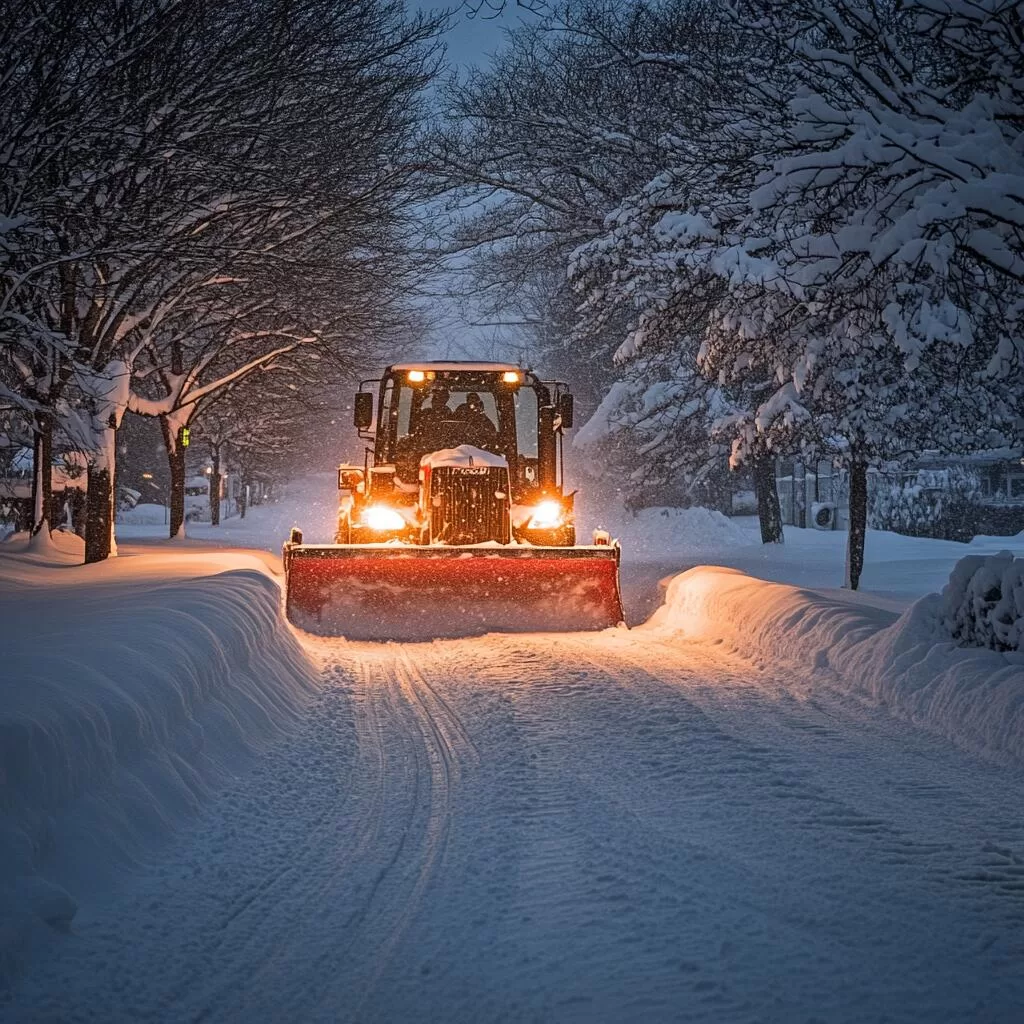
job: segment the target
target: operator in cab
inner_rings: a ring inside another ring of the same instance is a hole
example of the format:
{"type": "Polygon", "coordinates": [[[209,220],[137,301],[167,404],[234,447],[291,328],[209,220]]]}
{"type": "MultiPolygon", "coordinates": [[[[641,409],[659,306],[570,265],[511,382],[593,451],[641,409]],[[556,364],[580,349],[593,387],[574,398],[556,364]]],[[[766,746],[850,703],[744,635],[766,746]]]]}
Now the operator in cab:
{"type": "Polygon", "coordinates": [[[455,417],[461,422],[461,431],[465,439],[465,443],[481,448],[492,449],[497,440],[497,429],[490,417],[486,413],[482,399],[477,392],[468,392],[465,400],[455,411],[455,417]]]}
{"type": "Polygon", "coordinates": [[[435,451],[457,446],[461,441],[461,424],[455,411],[449,408],[450,391],[446,386],[439,384],[432,389],[429,399],[429,405],[425,405],[420,411],[416,432],[419,438],[419,446],[427,451],[435,451]]]}

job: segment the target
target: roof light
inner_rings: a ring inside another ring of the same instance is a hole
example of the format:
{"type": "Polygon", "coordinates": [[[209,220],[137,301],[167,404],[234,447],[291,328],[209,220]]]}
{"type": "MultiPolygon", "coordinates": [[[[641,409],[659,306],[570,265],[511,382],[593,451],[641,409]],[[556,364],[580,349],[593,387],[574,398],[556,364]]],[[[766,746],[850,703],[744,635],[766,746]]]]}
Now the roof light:
{"type": "Polygon", "coordinates": [[[502,382],[505,383],[512,384],[519,383],[520,379],[519,373],[515,371],[505,371],[502,375],[502,382]]]}
{"type": "Polygon", "coordinates": [[[426,375],[423,370],[410,370],[408,373],[407,378],[410,383],[421,383],[425,381],[426,375]]]}

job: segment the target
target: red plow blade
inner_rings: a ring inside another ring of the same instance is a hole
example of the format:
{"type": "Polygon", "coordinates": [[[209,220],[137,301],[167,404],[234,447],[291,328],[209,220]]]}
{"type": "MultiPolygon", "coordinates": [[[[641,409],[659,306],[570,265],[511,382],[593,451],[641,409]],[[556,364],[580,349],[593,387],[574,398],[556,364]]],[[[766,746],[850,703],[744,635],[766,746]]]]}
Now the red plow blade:
{"type": "Polygon", "coordinates": [[[623,620],[618,577],[619,548],[610,546],[559,548],[529,547],[424,547],[385,545],[301,545],[285,547],[288,617],[294,624],[312,633],[364,640],[413,640],[478,635],[488,632],[535,632],[594,630],[616,625],[623,620]]]}

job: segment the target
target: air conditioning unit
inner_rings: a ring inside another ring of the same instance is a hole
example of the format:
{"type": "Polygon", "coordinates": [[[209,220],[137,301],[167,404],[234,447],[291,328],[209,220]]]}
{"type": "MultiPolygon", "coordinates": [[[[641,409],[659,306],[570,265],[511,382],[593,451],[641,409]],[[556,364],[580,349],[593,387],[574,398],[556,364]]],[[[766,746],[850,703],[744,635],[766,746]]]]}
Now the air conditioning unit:
{"type": "Polygon", "coordinates": [[[811,508],[811,521],[814,528],[821,530],[834,530],[836,526],[837,508],[836,504],[832,502],[813,502],[811,508]]]}

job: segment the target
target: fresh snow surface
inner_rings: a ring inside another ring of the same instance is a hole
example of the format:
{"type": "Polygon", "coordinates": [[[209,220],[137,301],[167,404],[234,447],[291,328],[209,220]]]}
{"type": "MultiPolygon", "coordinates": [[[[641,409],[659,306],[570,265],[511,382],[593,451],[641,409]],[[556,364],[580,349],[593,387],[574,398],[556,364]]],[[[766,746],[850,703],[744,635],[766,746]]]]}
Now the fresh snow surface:
{"type": "Polygon", "coordinates": [[[183,558],[161,554],[123,555],[102,565],[71,568],[64,547],[79,539],[55,534],[58,558],[41,559],[38,547],[19,555],[17,542],[2,544],[0,556],[0,768],[4,797],[0,810],[0,979],[16,970],[21,952],[44,924],[65,927],[73,916],[77,889],[94,884],[109,866],[123,867],[141,854],[153,839],[170,835],[183,817],[192,816],[212,789],[297,722],[316,681],[291,632],[279,620],[279,589],[260,560],[244,554],[183,558]]]}
{"type": "Polygon", "coordinates": [[[1024,764],[1024,651],[1000,652],[958,645],[951,635],[943,614],[956,595],[929,595],[916,602],[900,615],[867,604],[858,606],[794,587],[757,580],[732,569],[702,566],[675,577],[668,585],[665,603],[644,627],[669,635],[709,640],[749,659],[763,669],[791,665],[796,682],[810,698],[823,683],[869,699],[917,723],[974,749],[1016,756],[1024,764]]]}
{"type": "Polygon", "coordinates": [[[166,525],[168,521],[168,511],[166,506],[160,504],[146,503],[140,503],[130,509],[123,509],[117,513],[117,526],[124,525],[166,525]]]}
{"type": "Polygon", "coordinates": [[[633,515],[624,512],[607,528],[628,545],[631,557],[642,562],[669,554],[692,552],[730,551],[755,543],[753,532],[718,511],[698,507],[682,509],[678,508],[654,507],[641,510],[633,515]]]}
{"type": "Polygon", "coordinates": [[[420,461],[421,467],[437,468],[442,467],[466,467],[479,466],[505,468],[508,464],[505,457],[471,445],[461,445],[451,449],[444,449],[424,455],[420,461]]]}
{"type": "MultiPolygon", "coordinates": [[[[842,577],[842,535],[787,532],[787,544],[764,553],[750,524],[732,522],[752,540],[720,553],[803,586],[777,585],[720,569],[694,569],[658,591],[657,578],[717,556],[679,540],[668,554],[637,561],[638,535],[623,531],[624,570],[653,581],[665,608],[645,627],[584,634],[522,634],[398,645],[312,637],[283,627],[270,575],[275,555],[221,550],[204,541],[122,543],[122,557],[100,566],[66,567],[0,544],[0,645],[30,659],[9,683],[20,729],[47,722],[35,758],[17,757],[20,802],[5,803],[0,924],[11,988],[0,1021],[447,1021],[948,1022],[1020,1020],[1024,1011],[1024,831],[1017,692],[1024,693],[1019,655],[954,647],[937,625],[938,597],[913,603],[964,554],[990,548],[869,536],[869,592],[857,596],[806,586],[842,577]],[[32,782],[38,765],[70,787],[65,800],[32,782]],[[50,736],[67,736],[73,755],[66,767],[50,758],[50,736]],[[109,726],[66,734],[68,717],[109,726]],[[106,762],[87,750],[117,749],[106,762]]],[[[263,549],[275,522],[314,530],[320,501],[328,528],[335,495],[325,478],[220,537],[263,549]]]]}
{"type": "Polygon", "coordinates": [[[24,556],[23,561],[31,565],[47,566],[53,564],[64,564],[68,565],[81,564],[84,558],[84,541],[74,533],[63,530],[55,530],[49,533],[41,532],[32,537],[28,532],[14,532],[7,535],[1,543],[0,552],[7,554],[18,554],[24,556]]]}
{"type": "Polygon", "coordinates": [[[707,563],[732,567],[759,578],[811,588],[841,601],[903,610],[922,595],[943,590],[955,565],[965,556],[994,555],[1004,550],[1024,557],[1024,534],[1013,537],[978,537],[969,544],[910,537],[870,529],[867,533],[864,570],[859,592],[843,591],[846,532],[785,527],[785,544],[762,545],[756,517],[727,518],[704,509],[676,510],[667,523],[685,523],[687,513],[701,513],[726,529],[716,539],[715,530],[664,529],[655,542],[641,513],[636,519],[616,512],[597,514],[585,507],[578,519],[581,537],[589,536],[587,529],[598,526],[610,529],[623,548],[622,583],[629,624],[642,622],[662,603],[665,580],[680,571],[707,563]]]}
{"type": "Polygon", "coordinates": [[[1020,773],[974,759],[877,709],[824,687],[809,694],[788,665],[760,669],[707,641],[673,641],[648,630],[591,635],[535,635],[407,645],[304,641],[322,666],[322,690],[298,729],[232,782],[200,819],[107,892],[81,893],[70,936],[55,931],[19,980],[3,1021],[601,1021],[1010,1021],[1024,1004],[1021,878],[1024,836],[1019,814],[1020,773]]]}
{"type": "MultiPolygon", "coordinates": [[[[336,473],[319,473],[297,482],[290,489],[286,499],[274,500],[250,508],[244,519],[232,514],[215,527],[208,523],[188,522],[185,529],[187,539],[182,546],[206,549],[211,546],[255,548],[279,554],[292,526],[301,526],[305,539],[311,543],[329,543],[333,541],[337,520],[339,498],[336,473]]],[[[161,514],[157,522],[116,524],[115,531],[119,541],[163,546],[167,538],[168,529],[161,514]]]]}

